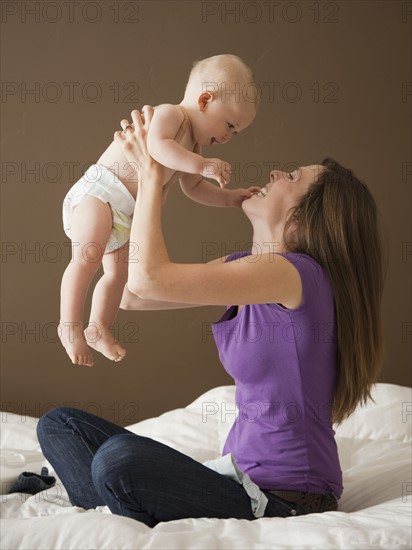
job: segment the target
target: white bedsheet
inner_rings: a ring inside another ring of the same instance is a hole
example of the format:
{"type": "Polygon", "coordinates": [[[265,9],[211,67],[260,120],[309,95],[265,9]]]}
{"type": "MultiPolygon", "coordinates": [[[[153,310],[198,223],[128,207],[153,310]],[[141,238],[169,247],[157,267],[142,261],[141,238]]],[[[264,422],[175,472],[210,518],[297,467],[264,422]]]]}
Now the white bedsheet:
{"type": "MultiPolygon", "coordinates": [[[[37,419],[2,412],[1,431],[2,501],[1,506],[1,549],[8,549],[190,549],[273,549],[277,548],[312,549],[410,549],[412,545],[411,503],[412,498],[411,449],[412,397],[410,388],[387,384],[376,384],[373,389],[374,402],[360,408],[335,431],[344,478],[344,492],[339,504],[339,511],[288,518],[261,518],[253,521],[209,518],[187,519],[161,523],[152,529],[137,521],[111,514],[106,506],[87,511],[71,505],[59,479],[54,488],[32,496],[18,493],[9,495],[4,493],[22,470],[40,473],[41,466],[48,465],[51,474],[56,475],[41,453],[35,432],[37,419]]],[[[185,408],[174,410],[128,427],[133,432],[154,438],[202,462],[218,457],[235,416],[227,411],[234,410],[234,386],[223,386],[211,389],[185,408]]]]}

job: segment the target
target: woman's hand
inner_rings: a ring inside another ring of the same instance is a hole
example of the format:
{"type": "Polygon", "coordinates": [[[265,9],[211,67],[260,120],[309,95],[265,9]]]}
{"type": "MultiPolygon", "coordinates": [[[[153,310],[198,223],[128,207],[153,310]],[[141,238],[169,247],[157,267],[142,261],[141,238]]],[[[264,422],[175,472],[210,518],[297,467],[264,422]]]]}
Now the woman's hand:
{"type": "Polygon", "coordinates": [[[121,146],[126,157],[137,173],[141,182],[143,172],[152,172],[155,170],[163,171],[163,167],[150,156],[147,146],[147,137],[150,125],[153,115],[153,107],[145,105],[142,110],[142,116],[138,110],[131,111],[132,123],[131,125],[127,119],[123,119],[120,123],[124,131],[116,131],[114,134],[114,140],[121,146]]]}

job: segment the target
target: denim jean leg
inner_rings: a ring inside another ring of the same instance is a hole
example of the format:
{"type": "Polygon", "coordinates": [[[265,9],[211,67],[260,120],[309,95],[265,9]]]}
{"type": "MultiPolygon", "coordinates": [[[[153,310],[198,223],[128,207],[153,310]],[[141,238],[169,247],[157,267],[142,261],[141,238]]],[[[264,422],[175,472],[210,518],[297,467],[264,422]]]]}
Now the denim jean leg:
{"type": "Polygon", "coordinates": [[[87,412],[78,409],[65,407],[59,407],[50,411],[40,418],[37,428],[37,435],[44,455],[54,469],[66,489],[72,504],[87,509],[105,504],[95,491],[91,475],[91,465],[94,455],[102,444],[114,435],[131,432],[104,419],[87,412]]]}
{"type": "Polygon", "coordinates": [[[97,492],[113,513],[133,518],[143,522],[152,527],[161,521],[168,521],[186,518],[210,517],[219,518],[255,519],[252,513],[250,500],[243,487],[236,482],[214,471],[188,456],[153,439],[133,434],[114,436],[100,447],[92,462],[92,476],[97,492]]]}

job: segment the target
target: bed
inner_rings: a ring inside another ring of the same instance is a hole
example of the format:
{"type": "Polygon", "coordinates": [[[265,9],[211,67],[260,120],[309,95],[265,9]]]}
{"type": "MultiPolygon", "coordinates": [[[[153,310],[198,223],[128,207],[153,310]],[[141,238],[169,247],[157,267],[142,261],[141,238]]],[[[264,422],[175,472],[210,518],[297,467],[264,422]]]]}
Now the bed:
{"type": "MultiPolygon", "coordinates": [[[[320,549],[411,548],[411,513],[412,491],[411,456],[412,388],[380,383],[373,387],[372,395],[375,401],[356,409],[354,414],[335,430],[344,479],[344,490],[337,512],[285,518],[261,518],[253,521],[209,518],[187,519],[161,523],[152,529],[137,521],[111,514],[106,506],[87,511],[71,505],[59,479],[54,487],[34,495],[20,493],[6,494],[11,484],[23,470],[40,473],[42,466],[49,466],[49,474],[56,475],[42,455],[36,436],[37,419],[3,412],[1,426],[1,462],[2,484],[1,523],[1,548],[8,549],[200,549],[279,549],[283,548],[320,549]]],[[[133,432],[154,438],[202,462],[219,456],[228,432],[235,418],[233,414],[222,414],[222,403],[226,403],[226,411],[234,410],[234,386],[222,386],[211,389],[186,406],[140,422],[127,427],[133,432]]]]}

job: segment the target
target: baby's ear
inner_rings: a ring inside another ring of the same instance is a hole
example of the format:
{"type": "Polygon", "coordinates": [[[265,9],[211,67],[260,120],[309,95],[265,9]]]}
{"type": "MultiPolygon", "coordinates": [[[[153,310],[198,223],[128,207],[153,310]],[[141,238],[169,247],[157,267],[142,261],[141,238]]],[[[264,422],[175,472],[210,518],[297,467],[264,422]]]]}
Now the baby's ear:
{"type": "Polygon", "coordinates": [[[214,95],[210,92],[203,92],[198,98],[198,106],[200,111],[204,111],[206,108],[208,103],[214,100],[214,95]]]}

